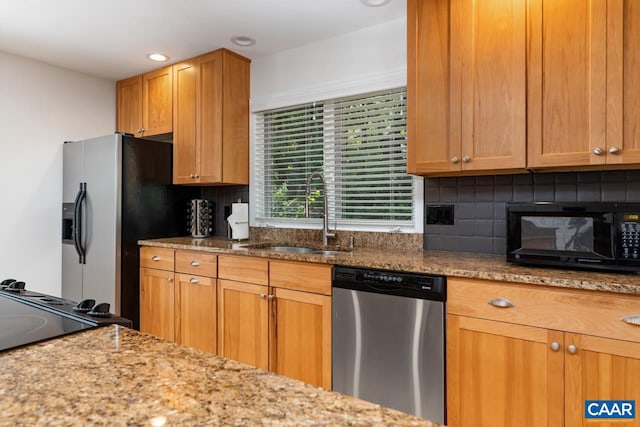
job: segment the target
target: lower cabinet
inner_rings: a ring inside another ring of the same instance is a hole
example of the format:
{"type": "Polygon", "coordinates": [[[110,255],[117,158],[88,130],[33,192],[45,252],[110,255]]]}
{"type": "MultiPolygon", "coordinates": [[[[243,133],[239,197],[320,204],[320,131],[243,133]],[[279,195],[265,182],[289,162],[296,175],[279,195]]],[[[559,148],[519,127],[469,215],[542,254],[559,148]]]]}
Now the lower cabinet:
{"type": "Polygon", "coordinates": [[[312,384],[331,389],[331,265],[284,261],[271,261],[261,258],[230,256],[219,256],[218,346],[220,355],[312,384]],[[294,285],[291,276],[297,277],[303,291],[291,289],[294,285]],[[288,271],[286,277],[277,274],[280,269],[288,271]],[[243,282],[249,276],[255,283],[243,282]],[[315,292],[308,292],[310,282],[315,292]],[[317,282],[323,282],[325,286],[316,286],[317,282]]]}
{"type": "Polygon", "coordinates": [[[140,275],[140,328],[141,332],[148,333],[171,341],[175,340],[175,292],[174,273],[170,271],[145,268],[141,268],[140,275]]]}
{"type": "Polygon", "coordinates": [[[217,350],[217,323],[216,260],[216,255],[190,251],[175,251],[161,248],[143,247],[141,251],[140,289],[140,331],[216,354],[217,350]],[[145,265],[157,266],[160,268],[146,268],[145,265]]]}
{"type": "MultiPolygon", "coordinates": [[[[551,290],[478,280],[449,278],[448,283],[447,351],[447,426],[475,426],[611,426],[611,422],[585,418],[585,400],[634,400],[640,403],[640,328],[621,321],[621,317],[640,313],[640,299],[573,291],[551,290]]],[[[636,418],[624,425],[640,427],[640,420],[636,418]]]]}

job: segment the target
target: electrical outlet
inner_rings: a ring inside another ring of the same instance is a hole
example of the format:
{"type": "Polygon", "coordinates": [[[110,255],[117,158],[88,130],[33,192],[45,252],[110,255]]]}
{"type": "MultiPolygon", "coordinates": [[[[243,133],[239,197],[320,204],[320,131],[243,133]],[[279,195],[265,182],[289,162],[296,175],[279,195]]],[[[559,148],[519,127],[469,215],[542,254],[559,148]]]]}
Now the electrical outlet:
{"type": "Polygon", "coordinates": [[[453,225],[454,225],[454,205],[426,205],[426,224],[453,225]]]}

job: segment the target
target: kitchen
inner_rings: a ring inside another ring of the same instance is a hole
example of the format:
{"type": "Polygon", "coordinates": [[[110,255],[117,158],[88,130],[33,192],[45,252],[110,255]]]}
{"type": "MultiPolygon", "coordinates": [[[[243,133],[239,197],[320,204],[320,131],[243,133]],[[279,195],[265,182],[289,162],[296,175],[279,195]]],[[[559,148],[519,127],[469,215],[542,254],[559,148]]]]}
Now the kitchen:
{"type": "MultiPolygon", "coordinates": [[[[8,205],[14,207],[16,212],[3,221],[3,235],[10,244],[2,248],[3,270],[31,284],[34,290],[55,295],[60,293],[59,203],[61,179],[51,178],[61,174],[61,141],[77,139],[111,133],[115,122],[115,105],[114,80],[148,70],[142,69],[106,81],[3,53],[2,58],[3,95],[1,104],[5,124],[0,132],[9,156],[2,155],[3,191],[8,205]],[[21,176],[20,187],[11,181],[21,176]],[[33,268],[33,259],[38,259],[38,269],[33,268]]],[[[506,248],[504,202],[513,201],[553,200],[557,201],[588,200],[596,193],[599,200],[638,201],[637,171],[599,171],[568,172],[475,177],[448,177],[427,179],[425,183],[424,202],[431,204],[455,204],[454,226],[439,224],[424,227],[424,243],[418,231],[418,248],[503,254],[506,248]]],[[[282,93],[300,102],[310,100],[304,97],[314,90],[332,95],[327,81],[338,87],[346,81],[356,81],[365,86],[372,81],[394,81],[406,71],[406,24],[403,16],[397,15],[395,19],[375,26],[252,60],[251,71],[252,78],[251,93],[252,103],[260,101],[265,105],[282,93]],[[381,51],[369,52],[359,46],[377,46],[381,51]],[[362,69],[369,70],[363,77],[362,69]]],[[[248,200],[248,189],[236,187],[212,192],[223,200],[218,209],[239,197],[248,200]]],[[[518,281],[518,274],[504,266],[487,263],[494,270],[486,276],[498,280],[507,273],[512,281],[518,281]]],[[[619,290],[633,288],[624,284],[634,281],[627,276],[612,279],[604,276],[600,280],[619,290]]],[[[560,272],[541,279],[542,283],[569,279],[570,274],[560,272]]],[[[221,220],[216,226],[217,234],[224,235],[224,224],[221,220]]],[[[251,51],[231,48],[250,57],[251,51]]],[[[194,53],[207,52],[211,47],[203,47],[194,53]]],[[[3,46],[2,50],[11,51],[10,46],[3,46]]],[[[356,248],[361,239],[355,237],[356,248]]]]}

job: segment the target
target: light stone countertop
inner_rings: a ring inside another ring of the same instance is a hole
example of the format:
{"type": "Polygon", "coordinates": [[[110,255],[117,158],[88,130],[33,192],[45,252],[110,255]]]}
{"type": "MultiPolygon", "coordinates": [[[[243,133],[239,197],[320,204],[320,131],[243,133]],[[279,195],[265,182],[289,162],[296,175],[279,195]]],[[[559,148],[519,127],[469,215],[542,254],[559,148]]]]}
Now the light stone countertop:
{"type": "Polygon", "coordinates": [[[0,353],[0,426],[80,426],[93,425],[130,426],[175,425],[256,426],[326,426],[414,426],[437,427],[436,424],[371,403],[313,386],[119,326],[107,326],[0,353]]]}
{"type": "Polygon", "coordinates": [[[245,247],[249,245],[262,244],[266,242],[245,241],[239,242],[221,238],[208,238],[177,237],[162,239],[144,240],[138,241],[140,245],[186,250],[194,250],[225,254],[231,254],[264,257],[278,259],[324,263],[349,266],[356,266],[401,271],[426,273],[468,278],[484,279],[536,285],[640,295],[640,275],[632,273],[604,273],[588,271],[519,266],[506,262],[504,256],[482,254],[439,251],[408,250],[404,251],[385,249],[360,248],[356,247],[352,252],[333,256],[272,251],[245,247]]]}

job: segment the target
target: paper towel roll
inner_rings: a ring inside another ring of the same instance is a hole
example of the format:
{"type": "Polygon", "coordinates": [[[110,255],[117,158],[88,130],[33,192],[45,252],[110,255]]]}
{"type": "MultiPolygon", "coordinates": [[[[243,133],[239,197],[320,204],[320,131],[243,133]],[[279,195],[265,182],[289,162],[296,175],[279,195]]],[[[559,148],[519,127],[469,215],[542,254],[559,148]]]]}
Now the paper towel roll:
{"type": "Polygon", "coordinates": [[[248,206],[248,203],[232,203],[232,212],[227,219],[228,223],[231,228],[231,238],[240,240],[249,238],[248,206]]]}

